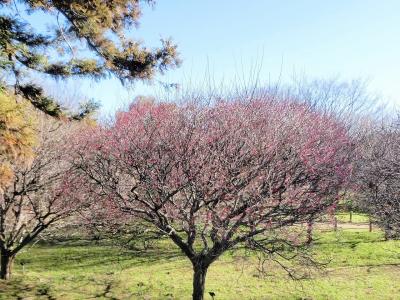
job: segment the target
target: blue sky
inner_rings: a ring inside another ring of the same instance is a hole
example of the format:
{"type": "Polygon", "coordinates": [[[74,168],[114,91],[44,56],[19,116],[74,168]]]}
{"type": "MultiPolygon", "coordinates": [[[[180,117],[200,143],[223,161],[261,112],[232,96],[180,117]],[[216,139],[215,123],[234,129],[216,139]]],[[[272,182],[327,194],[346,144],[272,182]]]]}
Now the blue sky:
{"type": "MultiPolygon", "coordinates": [[[[143,40],[145,45],[152,47],[157,46],[161,37],[171,37],[178,45],[183,63],[179,69],[170,71],[156,79],[167,82],[176,82],[184,84],[190,80],[194,85],[203,80],[206,74],[220,80],[230,81],[236,76],[246,76],[252,73],[252,68],[259,67],[261,81],[274,81],[280,78],[283,82],[288,81],[293,74],[302,75],[312,78],[323,78],[338,77],[348,80],[359,78],[368,79],[371,90],[379,92],[392,102],[400,104],[400,0],[333,0],[329,1],[311,0],[277,0],[273,1],[217,0],[188,1],[180,0],[158,0],[154,8],[145,8],[139,29],[131,31],[133,36],[143,40]]],[[[152,94],[158,87],[156,82],[152,85],[137,84],[128,92],[115,80],[105,80],[99,83],[80,81],[74,84],[81,92],[102,102],[104,111],[109,111],[139,94],[152,94]]]]}

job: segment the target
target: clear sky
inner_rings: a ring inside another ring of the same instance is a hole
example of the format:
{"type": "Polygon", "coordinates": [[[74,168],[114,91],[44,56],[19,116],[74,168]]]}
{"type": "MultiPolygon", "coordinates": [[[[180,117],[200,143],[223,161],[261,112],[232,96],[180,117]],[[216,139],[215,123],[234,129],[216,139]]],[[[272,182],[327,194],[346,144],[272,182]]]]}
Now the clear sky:
{"type": "MultiPolygon", "coordinates": [[[[179,69],[170,71],[156,79],[163,81],[183,83],[189,80],[196,84],[207,74],[219,80],[232,80],[235,75],[246,76],[256,66],[260,68],[260,79],[264,81],[281,79],[285,81],[294,74],[315,78],[328,78],[338,76],[343,79],[352,79],[361,78],[369,80],[371,89],[381,93],[393,103],[400,103],[400,0],[333,0],[329,1],[313,0],[255,0],[251,1],[239,0],[158,0],[154,8],[145,8],[139,29],[132,32],[135,37],[142,39],[147,47],[158,46],[160,37],[171,37],[178,45],[183,63],[179,69]]],[[[111,110],[127,99],[139,94],[152,94],[158,84],[149,85],[138,84],[127,94],[116,80],[106,80],[99,83],[78,82],[83,93],[102,101],[104,111],[111,110]]]]}

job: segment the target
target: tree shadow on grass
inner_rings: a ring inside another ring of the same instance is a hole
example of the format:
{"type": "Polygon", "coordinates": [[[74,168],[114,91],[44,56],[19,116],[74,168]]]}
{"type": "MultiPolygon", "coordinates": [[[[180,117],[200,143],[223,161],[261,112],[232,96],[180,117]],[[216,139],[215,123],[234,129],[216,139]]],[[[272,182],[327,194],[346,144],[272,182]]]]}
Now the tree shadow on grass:
{"type": "Polygon", "coordinates": [[[27,297],[30,299],[36,299],[32,297],[35,297],[37,294],[37,289],[34,285],[23,282],[22,279],[18,278],[19,279],[14,279],[6,281],[2,280],[0,280],[0,298],[1,300],[18,299],[27,299],[27,297]]]}
{"type": "Polygon", "coordinates": [[[104,288],[102,292],[95,295],[94,298],[108,299],[113,300],[118,300],[118,298],[114,297],[110,295],[109,295],[113,286],[114,282],[112,281],[106,281],[105,284],[104,288]]]}
{"type": "MultiPolygon", "coordinates": [[[[37,299],[56,300],[57,296],[52,289],[51,285],[43,282],[27,283],[24,282],[22,277],[17,276],[17,278],[7,281],[0,280],[0,300],[12,300],[37,299]]],[[[85,299],[104,299],[117,300],[119,299],[110,295],[114,282],[109,280],[100,283],[98,281],[97,284],[104,286],[102,292],[98,293],[94,295],[90,293],[81,292],[81,296],[85,296],[85,299]]],[[[69,292],[69,290],[65,290],[65,292],[69,292]]]]}
{"type": "Polygon", "coordinates": [[[150,249],[143,251],[127,251],[129,250],[108,246],[73,246],[69,247],[63,246],[47,246],[39,245],[17,257],[15,265],[15,275],[13,280],[5,282],[0,281],[0,300],[17,299],[45,299],[49,300],[58,298],[52,291],[53,285],[52,281],[53,276],[59,277],[59,275],[54,275],[50,272],[62,273],[61,280],[71,281],[73,287],[71,290],[60,285],[57,288],[58,292],[69,294],[78,291],[86,299],[112,299],[117,300],[111,291],[118,282],[115,276],[121,270],[128,269],[135,266],[144,268],[149,265],[161,262],[166,262],[183,259],[183,254],[179,250],[172,247],[166,247],[150,249]],[[21,275],[21,261],[26,271],[41,274],[46,270],[51,271],[43,277],[39,275],[43,282],[39,283],[36,275],[31,276],[21,275]],[[85,291],[87,285],[96,286],[97,292],[85,291]],[[77,271],[81,269],[83,273],[77,271]],[[81,282],[82,286],[78,283],[81,282]]]}
{"type": "Polygon", "coordinates": [[[131,251],[109,246],[80,246],[66,247],[55,246],[45,247],[41,246],[34,251],[40,255],[29,255],[29,250],[26,255],[17,256],[16,266],[23,262],[26,269],[39,272],[43,270],[67,271],[73,271],[77,269],[99,267],[105,268],[117,264],[123,269],[138,266],[150,265],[157,262],[164,261],[169,261],[177,259],[184,258],[183,254],[177,249],[171,248],[166,248],[162,249],[156,248],[143,251],[131,251]]]}

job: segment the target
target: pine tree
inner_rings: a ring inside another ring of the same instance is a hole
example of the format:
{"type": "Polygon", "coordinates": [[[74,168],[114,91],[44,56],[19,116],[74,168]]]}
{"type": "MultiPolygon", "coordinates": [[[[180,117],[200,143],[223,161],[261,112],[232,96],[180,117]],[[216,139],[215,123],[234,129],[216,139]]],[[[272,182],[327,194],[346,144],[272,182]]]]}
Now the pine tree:
{"type": "Polygon", "coordinates": [[[27,70],[49,75],[57,79],[62,79],[74,76],[90,77],[96,79],[113,76],[125,83],[137,80],[147,80],[153,78],[157,72],[163,72],[179,64],[177,48],[170,40],[162,40],[161,48],[153,49],[148,49],[139,42],[128,37],[128,31],[139,24],[143,2],[152,5],[154,1],[126,0],[72,0],[68,1],[56,0],[21,0],[16,4],[14,0],[0,0],[2,11],[0,15],[0,70],[8,74],[12,74],[15,79],[15,92],[22,94],[36,106],[44,111],[48,108],[51,114],[58,115],[61,111],[53,99],[46,97],[40,87],[32,85],[24,85],[20,80],[27,70]],[[37,12],[45,13],[52,20],[53,30],[48,34],[38,33],[22,14],[31,14],[37,12]]]}

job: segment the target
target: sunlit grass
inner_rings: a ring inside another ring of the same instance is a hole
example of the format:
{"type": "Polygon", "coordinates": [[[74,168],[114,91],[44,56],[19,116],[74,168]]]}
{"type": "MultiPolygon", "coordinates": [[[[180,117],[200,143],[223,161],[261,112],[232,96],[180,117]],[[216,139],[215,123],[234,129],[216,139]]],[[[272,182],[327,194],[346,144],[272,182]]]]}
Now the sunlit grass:
{"type": "Polygon", "coordinates": [[[369,217],[367,214],[353,213],[352,214],[350,219],[350,212],[339,212],[341,213],[337,213],[336,215],[338,222],[350,222],[351,219],[352,224],[353,223],[365,223],[369,222],[369,217]]]}
{"type": "MultiPolygon", "coordinates": [[[[81,245],[36,245],[19,256],[15,266],[14,279],[10,282],[0,282],[0,299],[190,299],[191,291],[192,270],[189,261],[167,240],[162,242],[155,248],[145,253],[126,251],[111,246],[81,245]]],[[[207,292],[214,291],[217,299],[400,299],[400,288],[397,283],[400,272],[400,241],[384,241],[381,231],[346,229],[335,232],[316,232],[313,249],[320,261],[329,262],[327,268],[319,271],[313,271],[311,278],[293,282],[277,265],[268,265],[266,276],[261,277],[256,268],[257,262],[255,255],[247,256],[242,253],[228,253],[210,267],[207,277],[206,299],[211,299],[207,292]]]]}

